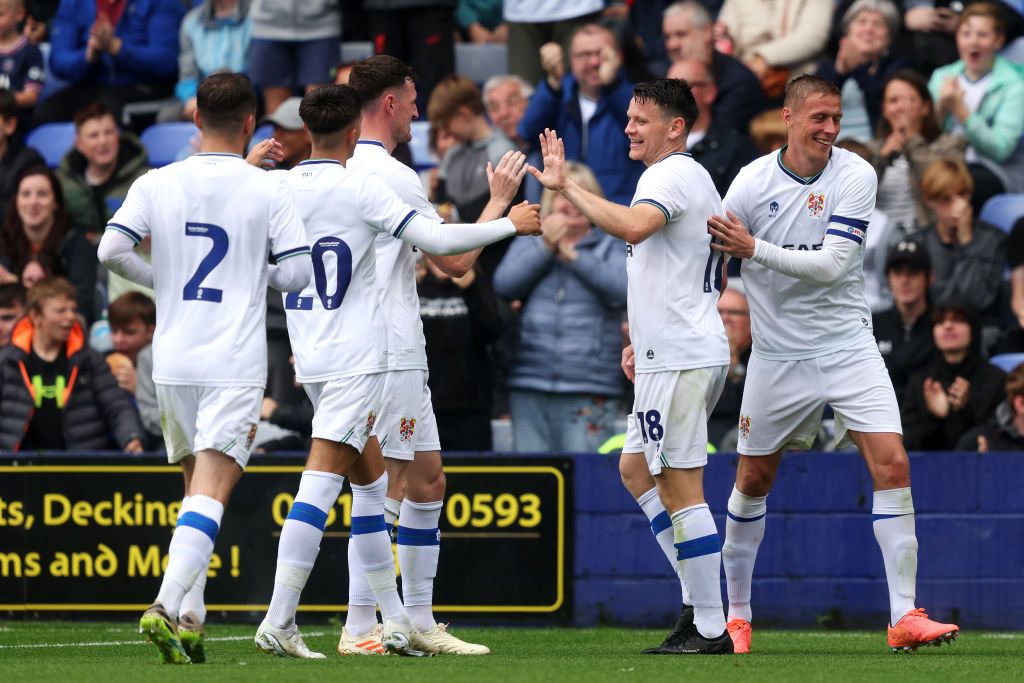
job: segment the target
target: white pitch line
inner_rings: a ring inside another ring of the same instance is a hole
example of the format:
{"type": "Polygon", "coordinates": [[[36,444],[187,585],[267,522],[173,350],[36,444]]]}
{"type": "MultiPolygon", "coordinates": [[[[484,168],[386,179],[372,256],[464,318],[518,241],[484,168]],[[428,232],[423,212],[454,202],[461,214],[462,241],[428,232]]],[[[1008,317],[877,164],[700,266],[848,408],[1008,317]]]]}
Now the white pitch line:
{"type": "MultiPolygon", "coordinates": [[[[0,645],[0,650],[5,649],[63,648],[84,647],[119,646],[130,645],[148,645],[147,641],[138,639],[129,641],[106,641],[71,643],[29,644],[9,645],[0,645]]],[[[205,642],[222,642],[252,640],[255,636],[224,636],[207,638],[205,642]]],[[[302,635],[308,637],[315,637],[327,635],[327,632],[309,632],[302,635]]]]}

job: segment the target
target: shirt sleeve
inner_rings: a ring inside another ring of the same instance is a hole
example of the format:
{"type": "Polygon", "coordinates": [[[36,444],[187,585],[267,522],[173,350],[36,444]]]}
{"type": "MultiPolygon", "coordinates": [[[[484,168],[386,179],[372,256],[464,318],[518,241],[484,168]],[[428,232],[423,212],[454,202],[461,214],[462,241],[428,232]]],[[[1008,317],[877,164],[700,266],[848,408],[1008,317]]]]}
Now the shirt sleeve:
{"type": "Polygon", "coordinates": [[[119,232],[132,239],[135,244],[139,243],[146,237],[150,235],[151,225],[151,203],[148,196],[147,187],[154,180],[153,170],[136,180],[131,186],[125,198],[124,202],[107,223],[106,229],[119,232]]]}
{"type": "Polygon", "coordinates": [[[677,173],[672,173],[672,169],[665,165],[659,164],[647,169],[642,175],[638,183],[631,207],[641,204],[651,205],[660,210],[664,215],[667,224],[684,213],[687,207],[685,188],[679,187],[685,182],[682,175],[677,173]]]}
{"type": "Polygon", "coordinates": [[[398,238],[416,215],[418,211],[400,198],[387,184],[374,182],[375,177],[367,174],[361,177],[355,190],[358,197],[361,216],[376,231],[390,234],[394,237],[398,238]]]}
{"type": "Polygon", "coordinates": [[[865,164],[863,168],[846,182],[836,208],[830,217],[825,236],[832,235],[850,240],[859,245],[863,243],[874,207],[877,194],[877,175],[871,167],[865,164]]]}
{"type": "Polygon", "coordinates": [[[30,49],[26,55],[25,68],[25,83],[24,88],[27,90],[42,90],[45,80],[45,67],[43,55],[37,46],[31,44],[30,49]]]}
{"type": "Polygon", "coordinates": [[[270,227],[269,232],[270,252],[277,264],[292,257],[310,254],[309,244],[301,218],[296,208],[293,195],[282,174],[272,173],[267,175],[277,184],[273,189],[270,211],[270,227]],[[280,179],[272,177],[276,175],[282,175],[280,179]]]}
{"type": "Polygon", "coordinates": [[[438,214],[428,198],[418,175],[411,169],[403,167],[402,172],[394,174],[385,180],[383,184],[391,188],[403,202],[420,215],[429,220],[437,222],[445,222],[438,214]]]}

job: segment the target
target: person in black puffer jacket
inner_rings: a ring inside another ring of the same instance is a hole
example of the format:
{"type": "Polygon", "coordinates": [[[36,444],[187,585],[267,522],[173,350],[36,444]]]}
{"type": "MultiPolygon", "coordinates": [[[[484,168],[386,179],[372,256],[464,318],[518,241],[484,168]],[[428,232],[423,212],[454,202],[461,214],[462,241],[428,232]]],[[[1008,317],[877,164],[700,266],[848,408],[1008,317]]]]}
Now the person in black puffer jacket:
{"type": "Polygon", "coordinates": [[[961,304],[949,302],[937,307],[933,316],[933,334],[937,351],[930,363],[909,378],[902,413],[905,447],[909,450],[954,450],[960,438],[969,431],[983,425],[989,420],[1004,397],[1005,373],[986,362],[980,350],[980,336],[977,323],[970,309],[961,304]]]}
{"type": "Polygon", "coordinates": [[[0,451],[19,452],[42,450],[107,450],[119,448],[129,452],[141,452],[144,433],[129,394],[119,387],[102,355],[88,348],[83,330],[75,316],[75,288],[64,278],[48,278],[37,283],[28,293],[27,314],[14,327],[11,344],[0,351],[0,451]]]}

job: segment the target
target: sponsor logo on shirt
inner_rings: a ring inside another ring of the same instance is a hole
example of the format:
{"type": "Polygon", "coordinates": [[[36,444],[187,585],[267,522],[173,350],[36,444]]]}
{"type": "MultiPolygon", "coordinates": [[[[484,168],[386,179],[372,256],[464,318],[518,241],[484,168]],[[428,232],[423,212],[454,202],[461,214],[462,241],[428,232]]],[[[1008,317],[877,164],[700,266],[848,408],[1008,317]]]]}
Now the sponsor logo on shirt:
{"type": "Polygon", "coordinates": [[[819,218],[823,216],[825,205],[825,195],[822,193],[816,193],[812,192],[808,195],[807,204],[808,214],[813,218],[819,218]]]}
{"type": "Polygon", "coordinates": [[[655,353],[652,349],[648,349],[646,353],[646,358],[649,360],[653,360],[655,357],[655,353]]]}

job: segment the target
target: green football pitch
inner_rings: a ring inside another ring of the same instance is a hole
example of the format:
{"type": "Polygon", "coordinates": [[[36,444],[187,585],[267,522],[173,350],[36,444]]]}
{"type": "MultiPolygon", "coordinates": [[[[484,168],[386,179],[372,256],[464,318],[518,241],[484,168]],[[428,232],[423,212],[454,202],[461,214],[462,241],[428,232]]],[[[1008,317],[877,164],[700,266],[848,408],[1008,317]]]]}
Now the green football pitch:
{"type": "Polygon", "coordinates": [[[329,655],[324,661],[284,660],[257,652],[252,640],[255,626],[216,626],[209,628],[206,664],[175,667],[159,664],[155,648],[143,642],[129,623],[0,622],[0,674],[4,681],[81,681],[149,683],[167,680],[218,681],[312,681],[319,683],[334,681],[496,682],[511,681],[732,681],[884,681],[888,683],[960,681],[1024,681],[1024,633],[963,633],[953,646],[923,648],[913,655],[893,655],[886,649],[884,633],[821,631],[754,631],[754,654],[733,657],[641,656],[637,651],[659,641],[664,632],[613,628],[583,629],[456,628],[455,634],[491,646],[492,656],[461,658],[338,657],[334,652],[338,626],[311,625],[305,629],[308,645],[329,655]]]}

